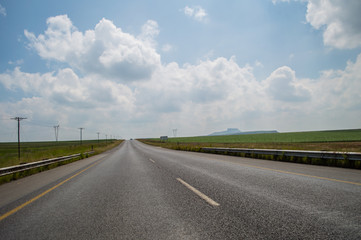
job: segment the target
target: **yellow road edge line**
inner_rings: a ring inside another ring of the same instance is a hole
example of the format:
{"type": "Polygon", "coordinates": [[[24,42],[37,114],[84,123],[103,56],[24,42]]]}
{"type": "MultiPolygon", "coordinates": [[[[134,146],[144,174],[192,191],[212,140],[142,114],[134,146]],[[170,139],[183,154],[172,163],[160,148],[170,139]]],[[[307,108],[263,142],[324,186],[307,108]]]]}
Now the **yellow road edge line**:
{"type": "Polygon", "coordinates": [[[84,172],[97,164],[101,162],[99,161],[94,163],[88,167],[75,174],[63,181],[49,189],[40,194],[24,203],[17,207],[0,216],[0,221],[2,221],[4,219],[17,212],[26,206],[37,200],[45,195],[50,192],[59,187],[70,180],[84,172]]]}
{"type": "Polygon", "coordinates": [[[180,178],[175,178],[186,187],[197,195],[204,200],[209,204],[213,206],[217,206],[216,207],[220,206],[220,204],[216,202],[198,190],[180,178]]]}
{"type": "Polygon", "coordinates": [[[284,173],[294,175],[302,176],[319,179],[336,182],[338,182],[350,184],[361,186],[361,183],[354,182],[342,180],[330,178],[317,176],[306,174],[299,173],[287,171],[275,169],[263,167],[256,166],[248,164],[240,163],[237,164],[242,165],[259,169],[267,170],[275,172],[284,173]]]}

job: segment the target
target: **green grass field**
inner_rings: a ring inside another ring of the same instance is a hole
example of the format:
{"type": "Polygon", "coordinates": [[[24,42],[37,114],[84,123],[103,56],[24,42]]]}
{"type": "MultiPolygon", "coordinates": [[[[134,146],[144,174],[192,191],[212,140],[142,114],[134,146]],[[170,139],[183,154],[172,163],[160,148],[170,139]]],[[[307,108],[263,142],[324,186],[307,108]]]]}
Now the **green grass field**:
{"type": "Polygon", "coordinates": [[[79,153],[89,152],[89,151],[93,150],[97,153],[101,152],[115,146],[115,145],[120,143],[122,141],[109,140],[107,141],[103,140],[99,142],[99,144],[97,140],[91,140],[87,141],[83,141],[81,145],[79,141],[71,141],[49,142],[29,142],[21,143],[21,157],[19,161],[18,156],[18,147],[17,142],[7,143],[0,143],[0,168],[10,166],[46,159],[69,155],[79,153]]]}
{"type": "Polygon", "coordinates": [[[325,131],[300,132],[280,133],[253,134],[243,135],[214,136],[185,137],[183,138],[169,138],[168,142],[190,142],[205,143],[203,142],[212,143],[296,143],[309,142],[307,143],[316,142],[330,142],[361,141],[361,129],[357,129],[355,130],[347,130],[325,131]]]}
{"type": "Polygon", "coordinates": [[[160,139],[141,139],[142,142],[153,145],[182,150],[194,150],[204,147],[223,147],[246,148],[277,149],[300,150],[318,150],[350,152],[361,152],[361,129],[356,129],[352,130],[319,131],[303,132],[277,133],[241,135],[215,136],[183,137],[181,138],[170,138],[165,142],[161,142],[160,139]]]}

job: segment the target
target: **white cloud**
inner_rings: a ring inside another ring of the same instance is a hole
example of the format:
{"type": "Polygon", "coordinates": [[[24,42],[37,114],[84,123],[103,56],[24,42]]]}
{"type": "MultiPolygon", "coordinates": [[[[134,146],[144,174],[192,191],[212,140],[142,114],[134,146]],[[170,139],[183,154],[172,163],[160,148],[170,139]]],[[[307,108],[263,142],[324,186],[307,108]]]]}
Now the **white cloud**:
{"type": "Polygon", "coordinates": [[[173,129],[175,125],[191,134],[191,131],[205,134],[213,130],[216,124],[224,124],[232,119],[238,118],[240,114],[246,111],[252,111],[256,109],[262,111],[263,107],[259,98],[262,98],[261,86],[255,79],[252,73],[252,69],[247,66],[242,68],[236,63],[234,59],[216,58],[218,59],[202,61],[196,65],[187,64],[181,67],[176,63],[171,63],[157,70],[150,81],[137,84],[136,105],[143,118],[150,119],[154,119],[156,128],[165,132],[169,129],[173,129]]]}
{"type": "Polygon", "coordinates": [[[84,33],[78,31],[73,25],[70,19],[65,15],[52,17],[47,20],[48,29],[37,37],[25,29],[25,35],[30,42],[29,46],[36,50],[41,57],[45,59],[64,62],[86,74],[90,73],[109,78],[113,78],[123,82],[149,78],[157,66],[160,66],[160,57],[150,43],[152,42],[151,38],[158,34],[157,23],[153,21],[148,21],[143,27],[142,33],[139,39],[129,34],[125,33],[114,25],[110,20],[103,19],[96,25],[94,30],[89,30],[84,33]]]}
{"type": "Polygon", "coordinates": [[[18,59],[20,60],[12,61],[11,60],[7,62],[9,63],[7,64],[12,65],[21,65],[25,62],[24,61],[23,59],[18,59]]]}
{"type": "Polygon", "coordinates": [[[110,79],[99,79],[91,75],[80,77],[69,68],[45,74],[22,72],[19,67],[10,72],[0,74],[0,82],[13,92],[19,89],[34,96],[15,102],[0,103],[0,111],[7,116],[22,114],[30,119],[46,119],[53,122],[60,121],[63,126],[70,126],[74,128],[81,126],[94,131],[115,128],[124,136],[133,137],[157,136],[163,134],[168,134],[169,129],[178,128],[181,135],[207,134],[217,129],[233,126],[245,129],[277,129],[281,131],[295,130],[295,126],[309,130],[311,126],[317,129],[358,127],[361,111],[361,71],[361,53],[355,62],[349,62],[344,70],[332,70],[324,71],[319,79],[298,79],[294,70],[286,66],[281,67],[272,72],[268,78],[262,81],[257,81],[250,66],[241,67],[232,59],[218,58],[214,60],[207,60],[195,65],[187,64],[183,66],[173,63],[159,67],[148,81],[135,82],[130,86],[124,85],[110,79]]]}
{"type": "Polygon", "coordinates": [[[0,15],[4,16],[5,17],[7,15],[6,10],[0,3],[0,15]]]}
{"type": "Polygon", "coordinates": [[[202,22],[206,22],[208,14],[207,14],[206,10],[199,6],[192,7],[186,6],[183,10],[184,14],[192,18],[193,18],[198,21],[202,22]]]}
{"type": "Polygon", "coordinates": [[[166,44],[162,46],[162,51],[165,52],[169,52],[173,50],[175,48],[173,46],[169,44],[166,44]]]}
{"type": "Polygon", "coordinates": [[[279,2],[290,2],[290,0],[272,0],[272,3],[275,4],[279,2]]]}
{"type": "Polygon", "coordinates": [[[317,81],[313,80],[306,82],[308,88],[312,90],[312,95],[317,97],[317,105],[327,111],[353,111],[353,110],[361,112],[361,91],[360,93],[361,85],[361,54],[359,54],[355,62],[349,61],[345,69],[343,70],[332,70],[323,71],[321,77],[317,81]]]}
{"type": "Polygon", "coordinates": [[[148,106],[149,109],[156,108],[161,110],[164,106],[165,112],[181,111],[183,104],[196,104],[213,103],[231,98],[251,90],[250,86],[255,80],[249,68],[241,68],[232,58],[228,60],[224,58],[218,58],[212,61],[210,60],[200,62],[198,65],[187,65],[180,67],[175,63],[171,63],[158,70],[150,81],[139,84],[139,93],[150,92],[146,95],[140,94],[137,99],[148,106]],[[152,98],[158,101],[151,101],[152,98]],[[162,99],[162,101],[157,100],[162,99]]]}
{"type": "Polygon", "coordinates": [[[194,13],[194,9],[187,6],[184,8],[184,11],[185,15],[190,16],[188,17],[192,17],[194,13]]]}
{"type": "MultiPolygon", "coordinates": [[[[10,72],[0,74],[0,82],[10,91],[22,91],[26,93],[25,95],[32,95],[32,97],[25,97],[20,100],[13,102],[0,102],[0,112],[8,116],[17,116],[19,115],[27,117],[30,122],[35,122],[61,123],[62,139],[74,139],[74,128],[77,133],[77,127],[84,127],[95,135],[95,132],[99,131],[107,133],[115,132],[115,130],[119,133],[117,124],[122,121],[130,121],[134,109],[134,94],[129,87],[111,80],[103,79],[99,79],[94,76],[79,77],[72,69],[67,68],[54,72],[42,74],[38,73],[28,73],[22,72],[18,67],[10,72]],[[71,129],[69,133],[65,133],[64,126],[71,129]]],[[[31,140],[45,140],[40,128],[38,136],[34,136],[31,140]]],[[[79,136],[75,133],[75,137],[79,136]]]]}
{"type": "MultiPolygon", "coordinates": [[[[307,8],[306,21],[312,25],[315,29],[323,31],[323,41],[326,46],[328,46],[340,49],[353,49],[361,46],[361,25],[360,23],[361,1],[357,0],[351,0],[347,1],[341,0],[293,0],[294,1],[307,2],[307,8]]],[[[281,2],[290,2],[291,0],[272,0],[273,4],[281,2]]]]}
{"type": "Polygon", "coordinates": [[[295,130],[295,125],[300,129],[310,130],[341,128],[358,128],[358,120],[361,116],[361,95],[359,91],[361,87],[361,53],[356,62],[349,62],[345,70],[333,70],[325,71],[318,79],[298,79],[295,71],[289,67],[285,66],[279,68],[272,72],[269,77],[262,81],[257,81],[250,66],[241,67],[232,59],[218,58],[214,60],[203,61],[196,65],[185,65],[181,67],[175,63],[171,63],[157,70],[150,81],[139,83],[135,97],[137,109],[149,119],[153,119],[156,126],[164,131],[171,129],[176,125],[178,129],[184,129],[190,134],[206,134],[217,128],[233,126],[247,127],[247,129],[277,129],[283,131],[295,130]]]}
{"type": "Polygon", "coordinates": [[[341,49],[351,49],[361,46],[361,26],[360,21],[361,1],[357,0],[351,0],[347,1],[339,0],[308,0],[306,20],[315,28],[319,29],[323,27],[324,32],[323,36],[325,45],[341,49]]]}
{"type": "Polygon", "coordinates": [[[156,43],[154,39],[159,33],[158,23],[156,21],[152,20],[148,20],[142,27],[142,31],[139,37],[138,35],[138,38],[142,40],[144,43],[148,44],[152,47],[154,48],[156,45],[156,43]]]}
{"type": "Polygon", "coordinates": [[[273,72],[271,74],[265,81],[266,85],[266,90],[270,95],[273,99],[283,101],[289,102],[306,101],[310,99],[310,93],[304,88],[298,84],[295,73],[292,69],[286,66],[284,66],[277,69],[273,72]]]}
{"type": "MultiPolygon", "coordinates": [[[[84,33],[77,31],[66,15],[48,19],[48,30],[39,36],[26,32],[32,47],[45,59],[67,63],[70,67],[47,73],[26,73],[16,66],[14,70],[0,74],[0,83],[10,91],[22,91],[31,97],[0,103],[0,114],[6,116],[14,116],[20,114],[33,120],[45,119],[50,122],[60,121],[62,125],[74,128],[78,137],[77,127],[83,127],[95,133],[99,131],[110,133],[115,128],[123,137],[153,137],[166,134],[173,128],[178,128],[179,136],[207,134],[215,130],[235,126],[243,130],[274,129],[282,131],[303,129],[310,130],[310,125],[316,129],[359,127],[359,120],[361,116],[361,53],[355,62],[349,62],[344,70],[325,70],[318,79],[300,79],[294,70],[287,66],[278,67],[264,80],[256,80],[251,65],[239,66],[234,57],[228,59],[221,57],[212,60],[206,59],[196,64],[187,64],[180,66],[174,62],[165,65],[160,62],[160,57],[155,48],[155,43],[149,44],[149,39],[153,39],[159,32],[157,23],[149,20],[143,27],[142,33],[138,37],[125,33],[111,22],[104,19],[99,22],[94,30],[89,30],[84,33]],[[128,62],[130,73],[119,73],[124,81],[119,81],[111,67],[124,67],[123,62],[128,62]],[[143,71],[151,65],[151,73],[143,75],[144,81],[136,81],[131,75],[139,71],[143,71]],[[56,44],[63,47],[61,52],[56,44]],[[76,74],[79,69],[82,74],[76,74]]],[[[254,67],[260,67],[262,63],[256,62],[254,67]]],[[[62,136],[72,138],[72,133],[67,134],[62,136]]]]}
{"type": "Polygon", "coordinates": [[[23,73],[18,66],[11,72],[0,74],[0,81],[7,89],[12,90],[20,89],[26,93],[31,93],[38,97],[44,98],[52,102],[57,105],[61,105],[73,107],[86,108],[91,108],[104,107],[104,105],[111,103],[119,106],[124,105],[124,107],[131,106],[132,97],[132,93],[130,89],[124,85],[109,80],[103,79],[100,82],[97,78],[90,76],[81,78],[69,68],[62,69],[57,72],[52,72],[43,74],[37,73],[23,73]]]}

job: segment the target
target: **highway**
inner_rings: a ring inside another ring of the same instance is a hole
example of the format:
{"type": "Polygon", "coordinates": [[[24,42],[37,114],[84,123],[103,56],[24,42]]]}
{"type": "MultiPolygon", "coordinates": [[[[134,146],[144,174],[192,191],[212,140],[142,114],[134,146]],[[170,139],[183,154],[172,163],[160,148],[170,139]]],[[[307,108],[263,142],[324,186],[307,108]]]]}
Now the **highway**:
{"type": "Polygon", "coordinates": [[[361,239],[361,170],[356,170],[251,159],[236,157],[199,153],[176,151],[146,145],[134,140],[124,141],[119,147],[108,152],[18,180],[0,186],[0,239],[361,239]]]}

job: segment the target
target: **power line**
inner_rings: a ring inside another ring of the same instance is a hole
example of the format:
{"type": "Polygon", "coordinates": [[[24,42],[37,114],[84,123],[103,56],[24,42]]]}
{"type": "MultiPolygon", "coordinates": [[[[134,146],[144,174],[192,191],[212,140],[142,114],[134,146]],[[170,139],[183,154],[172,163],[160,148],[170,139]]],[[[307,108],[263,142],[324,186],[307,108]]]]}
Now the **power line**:
{"type": "MultiPolygon", "coordinates": [[[[49,130],[53,131],[54,136],[57,143],[59,140],[59,133],[60,127],[59,122],[54,124],[44,121],[38,121],[30,119],[23,117],[13,117],[9,116],[6,120],[4,116],[0,117],[0,121],[5,120],[11,121],[14,120],[18,121],[18,142],[22,141],[24,142],[28,141],[32,141],[32,139],[24,139],[29,132],[31,132],[31,137],[33,137],[33,132],[38,132],[40,128],[50,128],[49,130]],[[28,119],[20,125],[20,121],[25,120],[23,119],[28,119]],[[19,136],[21,131],[21,137],[19,136]]],[[[83,133],[84,127],[79,128],[67,126],[62,125],[62,136],[64,134],[69,138],[71,132],[80,131],[80,142],[82,145],[83,133]]],[[[110,134],[106,134],[98,130],[97,135],[98,139],[98,143],[100,143],[100,139],[105,139],[106,143],[107,141],[117,137],[115,133],[110,134]]],[[[12,141],[16,140],[14,139],[16,135],[15,128],[12,133],[10,132],[6,132],[6,129],[1,129],[1,134],[3,138],[6,135],[12,135],[12,141]]],[[[71,138],[76,138],[76,134],[72,135],[71,134],[71,138]]],[[[49,137],[51,138],[51,134],[49,137]]]]}
{"type": "Polygon", "coordinates": [[[49,123],[45,123],[39,122],[30,121],[26,122],[26,125],[29,125],[41,127],[51,128],[53,126],[49,123]]]}
{"type": "Polygon", "coordinates": [[[5,118],[0,118],[1,121],[9,121],[13,119],[5,118]]]}

